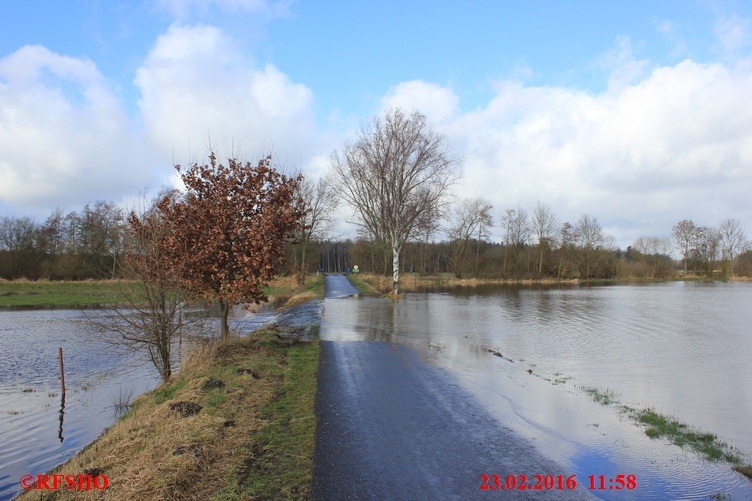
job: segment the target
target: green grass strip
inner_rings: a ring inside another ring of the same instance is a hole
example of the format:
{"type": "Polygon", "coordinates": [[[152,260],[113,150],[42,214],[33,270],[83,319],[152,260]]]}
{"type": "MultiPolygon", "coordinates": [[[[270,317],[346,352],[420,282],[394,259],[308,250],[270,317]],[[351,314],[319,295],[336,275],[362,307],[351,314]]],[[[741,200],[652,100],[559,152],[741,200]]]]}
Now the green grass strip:
{"type": "Polygon", "coordinates": [[[268,421],[267,425],[253,435],[254,449],[253,453],[254,459],[236,492],[227,497],[220,495],[217,499],[295,499],[308,498],[312,477],[316,426],[314,408],[319,358],[319,342],[315,341],[291,346],[287,354],[282,385],[276,389],[274,399],[261,413],[261,418],[268,421]]]}

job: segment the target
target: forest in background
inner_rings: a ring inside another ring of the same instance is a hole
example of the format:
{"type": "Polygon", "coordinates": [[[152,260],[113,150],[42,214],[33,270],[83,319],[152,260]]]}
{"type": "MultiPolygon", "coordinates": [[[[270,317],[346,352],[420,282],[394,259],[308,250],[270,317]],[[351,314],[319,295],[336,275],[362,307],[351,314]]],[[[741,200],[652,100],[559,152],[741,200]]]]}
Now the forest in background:
{"type": "MultiPolygon", "coordinates": [[[[752,254],[743,229],[734,219],[727,219],[717,228],[700,227],[689,221],[678,222],[672,230],[672,238],[641,238],[625,249],[618,249],[593,216],[583,215],[575,224],[559,223],[548,207],[539,203],[531,217],[523,208],[507,209],[497,221],[505,235],[500,242],[487,239],[488,229],[494,224],[489,203],[478,208],[479,200],[459,202],[448,212],[443,230],[448,237],[437,241],[436,232],[422,235],[407,242],[401,252],[400,267],[402,272],[429,275],[452,273],[458,278],[503,279],[662,279],[683,276],[685,267],[687,276],[722,278],[733,276],[752,277],[752,254]],[[675,250],[687,259],[672,259],[671,254],[675,250]]],[[[67,214],[57,208],[43,223],[29,217],[0,216],[0,279],[59,280],[112,279],[122,278],[120,266],[129,236],[126,211],[112,202],[97,201],[67,214]]],[[[388,276],[392,274],[392,250],[388,244],[362,235],[355,239],[334,239],[328,231],[319,231],[302,238],[293,236],[285,244],[286,262],[277,264],[280,275],[293,275],[298,271],[344,272],[356,265],[363,271],[388,276]],[[302,239],[307,252],[301,253],[302,239]]],[[[326,192],[322,190],[307,195],[315,198],[326,192]]]]}

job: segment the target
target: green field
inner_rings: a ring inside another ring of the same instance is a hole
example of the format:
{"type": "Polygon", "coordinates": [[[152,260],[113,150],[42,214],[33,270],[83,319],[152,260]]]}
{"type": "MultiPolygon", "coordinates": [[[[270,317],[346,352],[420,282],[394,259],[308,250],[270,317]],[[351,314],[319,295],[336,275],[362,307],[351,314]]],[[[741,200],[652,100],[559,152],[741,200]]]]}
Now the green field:
{"type": "Polygon", "coordinates": [[[0,281],[0,307],[74,306],[85,305],[118,303],[123,301],[123,293],[133,292],[136,286],[135,282],[119,281],[86,281],[74,282],[30,281],[22,280],[20,281],[0,281]]]}

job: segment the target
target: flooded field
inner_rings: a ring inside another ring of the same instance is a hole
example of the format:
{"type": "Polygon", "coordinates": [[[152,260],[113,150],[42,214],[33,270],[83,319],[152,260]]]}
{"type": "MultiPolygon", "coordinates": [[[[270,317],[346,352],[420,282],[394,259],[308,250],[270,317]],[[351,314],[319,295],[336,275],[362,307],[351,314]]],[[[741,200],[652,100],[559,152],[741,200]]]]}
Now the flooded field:
{"type": "MultiPolygon", "coordinates": [[[[752,499],[752,483],[725,463],[708,462],[696,453],[645,435],[644,429],[618,411],[618,407],[596,404],[583,388],[607,389],[620,403],[637,408],[652,408],[717,437],[745,453],[747,464],[752,460],[752,357],[752,283],[680,283],[580,287],[489,287],[410,293],[396,303],[377,298],[327,300],[321,332],[322,339],[343,341],[378,340],[411,346],[421,354],[423,360],[449,370],[502,424],[530,439],[539,450],[577,474],[580,484],[606,477],[606,489],[589,491],[602,499],[752,499]],[[607,479],[621,475],[635,475],[638,489],[610,491],[607,479]]],[[[546,472],[521,472],[531,477],[546,472]]]]}
{"type": "MultiPolygon", "coordinates": [[[[0,501],[9,500],[20,492],[20,480],[23,475],[44,473],[70,458],[96,438],[117,419],[116,402],[123,396],[135,397],[157,385],[160,378],[145,354],[125,353],[117,350],[103,339],[104,335],[92,326],[80,310],[27,310],[23,311],[0,311],[0,501]],[[63,405],[59,376],[58,347],[63,347],[65,368],[66,395],[63,405]]],[[[276,318],[269,308],[258,314],[246,314],[239,310],[231,326],[246,333],[276,318]]],[[[210,321],[206,327],[219,330],[217,321],[210,321]]],[[[175,364],[179,363],[175,346],[175,364]]]]}

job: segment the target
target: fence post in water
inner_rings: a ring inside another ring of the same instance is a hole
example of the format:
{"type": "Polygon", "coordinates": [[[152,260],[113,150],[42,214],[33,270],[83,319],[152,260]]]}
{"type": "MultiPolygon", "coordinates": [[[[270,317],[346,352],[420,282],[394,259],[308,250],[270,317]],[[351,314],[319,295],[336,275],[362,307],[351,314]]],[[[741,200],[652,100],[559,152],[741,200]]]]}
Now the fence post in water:
{"type": "Polygon", "coordinates": [[[58,351],[59,353],[60,376],[62,394],[65,395],[65,387],[64,372],[63,351],[61,346],[58,351]]]}

